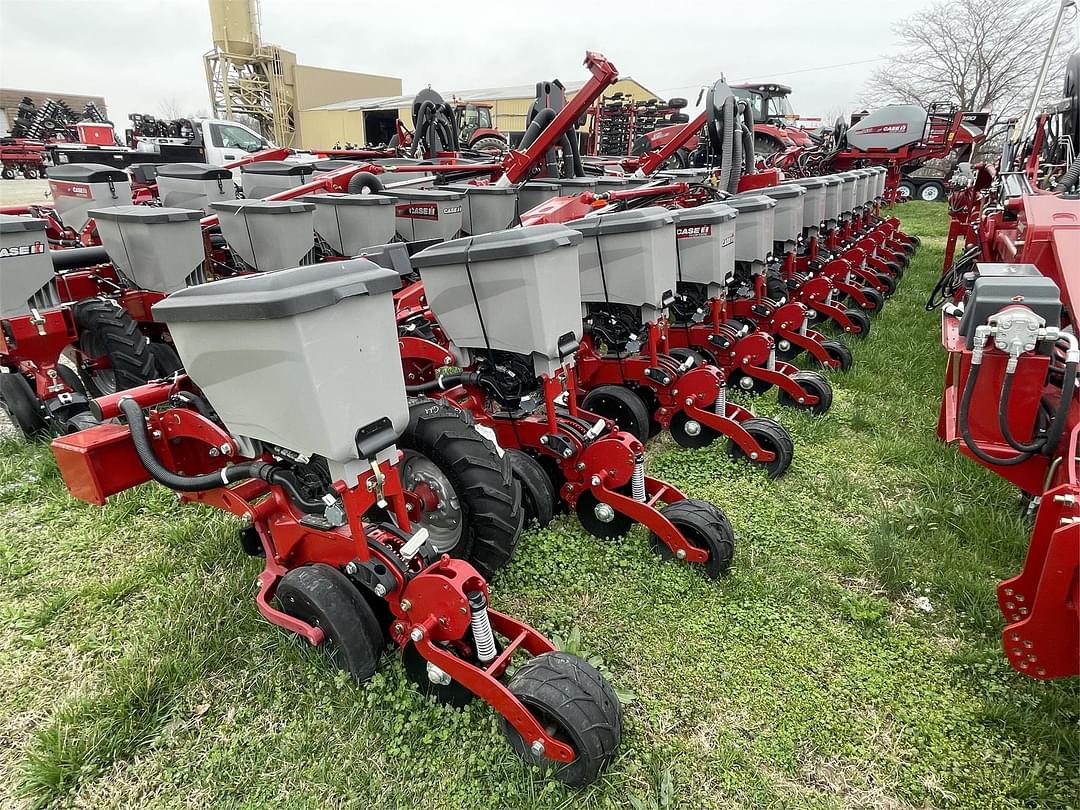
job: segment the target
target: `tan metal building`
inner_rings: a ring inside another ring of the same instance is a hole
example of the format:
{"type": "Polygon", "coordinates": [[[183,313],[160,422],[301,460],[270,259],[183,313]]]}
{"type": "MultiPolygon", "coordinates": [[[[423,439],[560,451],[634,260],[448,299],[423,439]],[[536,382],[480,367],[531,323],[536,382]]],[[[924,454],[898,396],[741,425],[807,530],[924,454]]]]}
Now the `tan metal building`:
{"type": "Polygon", "coordinates": [[[17,116],[18,108],[24,97],[30,97],[36,106],[40,106],[48,99],[65,102],[69,107],[77,112],[81,112],[87,103],[92,102],[107,116],[107,109],[105,100],[103,96],[99,96],[9,88],[0,88],[0,134],[6,135],[17,116]]]}
{"type": "Polygon", "coordinates": [[[319,119],[309,117],[306,108],[329,104],[348,98],[367,96],[401,94],[403,82],[400,78],[316,67],[297,64],[294,69],[294,74],[298,114],[295,141],[302,148],[326,148],[331,145],[325,141],[319,127],[319,119]]]}
{"type": "MultiPolygon", "coordinates": [[[[406,126],[412,127],[411,108],[414,95],[387,95],[367,97],[357,97],[350,101],[327,103],[317,107],[301,106],[301,118],[304,122],[304,148],[326,148],[347,142],[360,145],[385,143],[393,132],[393,122],[399,117],[406,126]]],[[[493,107],[492,118],[497,128],[504,133],[520,133],[525,129],[528,110],[535,97],[535,85],[514,86],[450,91],[438,90],[446,100],[489,104],[493,107]]],[[[605,96],[619,91],[645,101],[659,97],[631,77],[621,79],[605,91],[605,96]]],[[[584,81],[564,82],[569,99],[584,85],[584,81]]]]}

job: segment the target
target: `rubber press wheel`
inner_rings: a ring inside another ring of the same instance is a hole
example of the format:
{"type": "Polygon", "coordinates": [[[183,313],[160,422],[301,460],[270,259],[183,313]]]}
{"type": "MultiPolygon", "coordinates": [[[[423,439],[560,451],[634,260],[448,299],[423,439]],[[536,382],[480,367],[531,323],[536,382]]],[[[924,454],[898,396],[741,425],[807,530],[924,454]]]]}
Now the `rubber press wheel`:
{"type": "Polygon", "coordinates": [[[897,281],[895,277],[887,273],[877,273],[876,276],[877,281],[885,288],[883,296],[888,297],[894,294],[897,286],[897,281]]]}
{"type": "Polygon", "coordinates": [[[359,682],[363,682],[373,675],[385,645],[383,633],[373,611],[363,596],[343,573],[328,565],[319,563],[295,568],[284,575],[277,588],[276,599],[285,613],[322,629],[326,637],[324,644],[332,661],[359,682]]]}
{"type": "Polygon", "coordinates": [[[510,561],[520,536],[524,514],[521,508],[521,491],[513,475],[509,457],[501,454],[495,444],[476,429],[472,415],[445,403],[427,399],[416,399],[410,405],[410,423],[396,444],[406,454],[399,472],[404,486],[419,495],[424,511],[416,522],[428,529],[433,543],[439,551],[469,562],[487,579],[510,561]]]}
{"type": "MultiPolygon", "coordinates": [[[[707,502],[686,498],[664,507],[661,512],[682,534],[691,546],[705,550],[708,554],[708,559],[701,567],[708,578],[717,579],[728,571],[732,562],[735,544],[734,532],[725,514],[717,507],[707,502]]],[[[674,559],[671,549],[654,533],[650,533],[650,546],[664,560],[674,559]]]]}
{"type": "Polygon", "coordinates": [[[100,369],[84,368],[81,373],[88,389],[95,398],[142,385],[156,377],[155,361],[147,340],[129,314],[115,302],[98,299],[87,299],[76,304],[74,314],[79,333],[79,350],[87,361],[106,357],[111,367],[100,369]]]}
{"type": "Polygon", "coordinates": [[[640,396],[630,389],[616,385],[603,385],[589,391],[581,402],[581,407],[585,410],[615,422],[619,429],[630,434],[645,443],[650,437],[650,422],[648,409],[640,396]]]}
{"type": "Polygon", "coordinates": [[[875,314],[881,311],[884,305],[884,296],[877,290],[871,287],[863,287],[861,291],[868,302],[868,306],[864,308],[870,312],[875,314]]]}
{"type": "MultiPolygon", "coordinates": [[[[850,370],[853,364],[853,358],[850,349],[843,343],[837,340],[825,340],[821,344],[830,358],[839,363],[839,367],[834,367],[829,370],[845,372],[850,370]]],[[[818,368],[823,366],[814,355],[808,353],[808,362],[811,367],[818,368]]]]}
{"type": "Polygon", "coordinates": [[[503,732],[511,747],[522,760],[547,772],[550,776],[571,787],[582,787],[593,782],[614,757],[622,736],[622,707],[612,687],[591,664],[569,653],[555,651],[536,656],[525,663],[508,683],[508,687],[552,737],[571,746],[577,756],[570,763],[560,763],[533,752],[532,741],[525,740],[503,716],[501,723],[503,732]]]}
{"type": "Polygon", "coordinates": [[[818,402],[813,405],[799,402],[782,389],[778,393],[778,401],[782,405],[799,410],[807,411],[815,415],[821,415],[827,412],[831,407],[833,399],[833,391],[827,379],[817,372],[811,371],[800,371],[791,376],[804,390],[818,397],[818,402]]]}
{"type": "Polygon", "coordinates": [[[520,485],[522,507],[525,513],[525,523],[535,522],[541,528],[546,527],[553,518],[558,496],[550,477],[538,461],[526,453],[519,450],[512,449],[505,452],[510,459],[513,475],[520,485]]]}
{"type": "Polygon", "coordinates": [[[765,463],[750,459],[734,441],[729,439],[726,450],[729,457],[735,460],[745,460],[764,469],[769,479],[775,479],[784,474],[792,462],[794,451],[794,444],[791,435],[783,425],[776,421],[768,418],[756,417],[745,421],[740,424],[758,443],[765,450],[774,453],[776,457],[773,461],[765,463]]]}
{"type": "Polygon", "coordinates": [[[857,331],[848,333],[856,336],[860,338],[865,338],[869,335],[871,327],[871,322],[868,316],[861,310],[852,308],[846,310],[845,313],[850,321],[857,327],[857,331]]]}
{"type": "Polygon", "coordinates": [[[38,399],[26,378],[21,373],[0,373],[0,406],[5,412],[16,429],[27,439],[39,438],[48,434],[48,426],[41,413],[38,399]]]}

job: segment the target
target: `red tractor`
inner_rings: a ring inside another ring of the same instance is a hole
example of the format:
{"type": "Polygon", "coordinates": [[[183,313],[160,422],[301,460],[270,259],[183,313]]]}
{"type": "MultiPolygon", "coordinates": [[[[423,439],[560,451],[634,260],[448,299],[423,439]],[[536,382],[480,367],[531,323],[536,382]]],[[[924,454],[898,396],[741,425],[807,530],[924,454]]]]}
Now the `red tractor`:
{"type": "Polygon", "coordinates": [[[509,147],[506,137],[495,127],[492,116],[492,105],[487,103],[454,101],[453,108],[461,145],[470,149],[501,154],[507,151],[509,147]]]}

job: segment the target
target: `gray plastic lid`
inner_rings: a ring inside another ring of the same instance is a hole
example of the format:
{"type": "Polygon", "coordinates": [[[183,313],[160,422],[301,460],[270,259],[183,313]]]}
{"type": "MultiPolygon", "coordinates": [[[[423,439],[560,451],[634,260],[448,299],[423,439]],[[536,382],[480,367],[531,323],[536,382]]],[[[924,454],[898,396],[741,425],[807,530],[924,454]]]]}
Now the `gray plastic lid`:
{"type": "Polygon", "coordinates": [[[282,161],[257,161],[240,166],[242,173],[281,176],[291,176],[312,174],[314,170],[312,165],[282,161]]]}
{"type": "Polygon", "coordinates": [[[44,219],[22,216],[0,214],[0,233],[11,233],[44,231],[46,228],[46,223],[44,219]]]}
{"type": "Polygon", "coordinates": [[[336,158],[334,159],[328,159],[317,161],[311,164],[315,170],[323,172],[335,171],[346,167],[356,165],[358,161],[336,158]]]}
{"type": "Polygon", "coordinates": [[[552,180],[534,181],[529,181],[524,184],[524,188],[533,188],[543,190],[558,190],[558,183],[552,180]]]}
{"type": "Polygon", "coordinates": [[[654,206],[645,208],[591,216],[568,223],[567,225],[587,237],[652,230],[662,228],[675,222],[671,211],[662,207],[654,206]]]}
{"type": "Polygon", "coordinates": [[[415,189],[385,189],[379,193],[400,199],[435,201],[447,201],[460,200],[464,198],[464,193],[460,191],[453,191],[441,189],[415,189]]]}
{"type": "Polygon", "coordinates": [[[852,171],[848,171],[846,172],[841,172],[834,176],[838,177],[843,182],[857,182],[859,175],[852,171]]]}
{"type": "Polygon", "coordinates": [[[805,195],[806,189],[800,184],[788,184],[778,186],[761,188],[755,191],[761,194],[776,199],[786,199],[798,197],[805,195]]]}
{"type": "Polygon", "coordinates": [[[738,213],[735,209],[723,204],[705,205],[692,208],[676,208],[671,211],[677,226],[686,225],[699,225],[714,224],[735,219],[738,213]]]}
{"type": "Polygon", "coordinates": [[[497,196],[501,195],[505,196],[516,194],[518,190],[515,186],[475,185],[464,183],[450,183],[445,185],[441,186],[437,190],[443,189],[466,194],[497,196]]]}
{"type": "Polygon", "coordinates": [[[822,188],[830,184],[826,177],[807,177],[805,178],[792,179],[783,181],[782,185],[794,185],[801,186],[807,189],[822,188]]]}
{"type": "Polygon", "coordinates": [[[828,175],[821,178],[827,186],[834,186],[839,185],[843,183],[842,179],[836,175],[828,175]]]}
{"type": "Polygon", "coordinates": [[[575,177],[571,178],[562,178],[555,180],[555,184],[559,186],[573,186],[591,187],[596,185],[598,181],[599,177],[575,177]]]}
{"type": "Polygon", "coordinates": [[[400,276],[405,276],[412,273],[412,267],[407,244],[403,242],[395,242],[363,248],[357,258],[365,258],[383,267],[394,271],[400,276]]]}
{"type": "Polygon", "coordinates": [[[749,212],[760,211],[775,207],[777,203],[771,198],[755,192],[755,193],[744,196],[735,196],[725,200],[725,204],[730,206],[741,212],[749,212]]]}
{"type": "Polygon", "coordinates": [[[394,199],[388,196],[376,194],[325,193],[308,195],[299,198],[300,201],[314,204],[343,205],[389,205],[394,203],[394,199]]]}
{"type": "Polygon", "coordinates": [[[123,205],[93,210],[88,212],[89,216],[99,220],[121,222],[138,222],[146,224],[156,224],[170,222],[198,221],[204,216],[202,210],[196,210],[166,207],[153,207],[138,205],[123,205]]]}
{"type": "Polygon", "coordinates": [[[358,258],[339,262],[332,262],[237,277],[189,287],[176,292],[152,307],[154,318],[166,323],[185,322],[262,320],[294,316],[328,307],[350,297],[391,292],[401,287],[399,275],[368,260],[358,258]]]}
{"type": "Polygon", "coordinates": [[[246,199],[211,203],[209,207],[221,216],[243,214],[243,215],[264,214],[268,215],[314,211],[315,206],[310,203],[284,200],[280,201],[250,200],[246,199]]]}
{"type": "Polygon", "coordinates": [[[157,166],[156,173],[160,176],[183,179],[203,180],[232,179],[231,171],[222,167],[204,163],[172,163],[157,166]]]}
{"type": "Polygon", "coordinates": [[[129,181],[129,177],[126,172],[121,169],[103,164],[89,163],[74,163],[49,167],[47,171],[47,178],[63,181],[92,183],[129,181]]]}
{"type": "Polygon", "coordinates": [[[471,263],[524,257],[543,254],[561,247],[580,244],[582,237],[580,233],[560,224],[542,224],[458,239],[436,244],[412,256],[412,263],[416,268],[465,263],[466,259],[471,263]]]}

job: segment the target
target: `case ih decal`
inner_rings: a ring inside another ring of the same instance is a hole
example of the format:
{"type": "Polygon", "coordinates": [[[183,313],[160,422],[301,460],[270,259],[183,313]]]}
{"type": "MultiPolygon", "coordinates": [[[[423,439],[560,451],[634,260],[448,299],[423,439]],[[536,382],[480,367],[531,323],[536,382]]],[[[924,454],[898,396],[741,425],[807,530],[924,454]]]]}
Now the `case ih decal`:
{"type": "Polygon", "coordinates": [[[892,123],[869,127],[862,129],[860,134],[876,134],[899,133],[906,133],[908,130],[908,123],[892,123]]]}
{"type": "MultiPolygon", "coordinates": [[[[397,205],[395,211],[397,217],[402,218],[436,221],[440,218],[439,206],[434,203],[426,203],[414,202],[397,205]]],[[[462,212],[462,207],[459,205],[442,208],[442,214],[454,214],[462,212]]]]}
{"type": "Polygon", "coordinates": [[[703,225],[694,225],[680,226],[676,228],[676,239],[704,237],[711,236],[712,232],[712,228],[711,224],[705,224],[703,225]]]}
{"type": "Polygon", "coordinates": [[[18,245],[0,249],[0,259],[15,258],[45,253],[45,243],[40,241],[36,241],[28,245],[18,245]]]}
{"type": "Polygon", "coordinates": [[[72,182],[63,182],[54,180],[50,182],[50,189],[53,197],[74,197],[87,199],[91,197],[90,188],[88,184],[72,182]]]}

